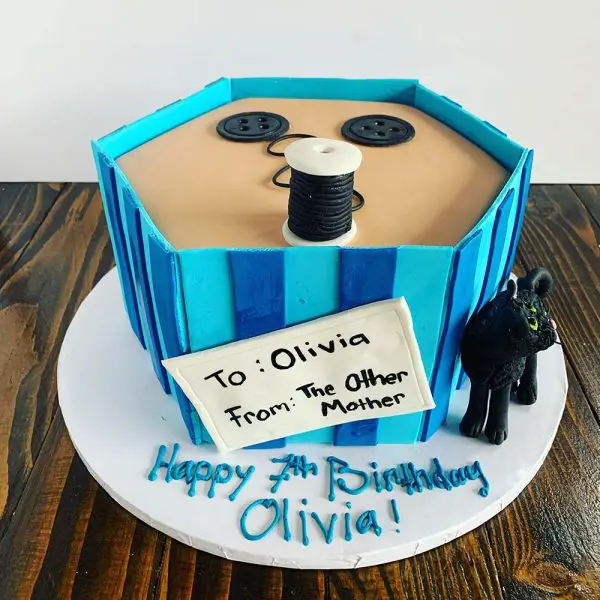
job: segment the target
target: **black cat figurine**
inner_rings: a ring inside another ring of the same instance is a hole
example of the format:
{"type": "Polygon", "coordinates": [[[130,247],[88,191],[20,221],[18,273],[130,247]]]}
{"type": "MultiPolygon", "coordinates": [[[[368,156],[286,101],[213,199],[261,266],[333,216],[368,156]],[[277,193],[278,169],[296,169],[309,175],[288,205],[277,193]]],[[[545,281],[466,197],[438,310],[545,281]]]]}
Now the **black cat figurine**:
{"type": "Polygon", "coordinates": [[[509,400],[516,391],[516,400],[522,404],[533,404],[537,397],[537,353],[548,348],[557,341],[556,327],[541,300],[550,293],[553,281],[549,271],[538,267],[516,282],[510,280],[505,291],[500,293],[469,319],[464,334],[461,347],[462,366],[472,382],[468,407],[460,425],[461,432],[468,437],[479,437],[485,423],[485,434],[492,444],[502,444],[507,437],[509,400]]]}

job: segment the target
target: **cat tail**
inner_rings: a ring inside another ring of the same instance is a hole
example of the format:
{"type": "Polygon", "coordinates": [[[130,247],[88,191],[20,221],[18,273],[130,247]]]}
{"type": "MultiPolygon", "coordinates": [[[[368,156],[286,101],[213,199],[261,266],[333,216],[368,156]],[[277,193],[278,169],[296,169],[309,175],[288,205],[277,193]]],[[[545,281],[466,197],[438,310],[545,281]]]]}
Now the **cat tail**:
{"type": "Polygon", "coordinates": [[[518,290],[526,290],[536,293],[541,299],[551,292],[553,284],[553,279],[550,273],[544,268],[535,268],[527,273],[524,277],[519,278],[517,283],[518,287],[518,290]]]}

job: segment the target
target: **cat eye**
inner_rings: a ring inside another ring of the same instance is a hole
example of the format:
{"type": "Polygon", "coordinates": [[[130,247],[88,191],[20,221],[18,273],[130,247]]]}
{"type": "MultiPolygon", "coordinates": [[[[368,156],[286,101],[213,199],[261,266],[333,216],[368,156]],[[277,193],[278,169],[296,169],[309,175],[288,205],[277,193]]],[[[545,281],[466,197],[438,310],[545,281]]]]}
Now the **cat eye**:
{"type": "Polygon", "coordinates": [[[537,318],[533,317],[530,317],[528,320],[530,329],[533,331],[537,331],[538,329],[538,322],[537,318]]]}

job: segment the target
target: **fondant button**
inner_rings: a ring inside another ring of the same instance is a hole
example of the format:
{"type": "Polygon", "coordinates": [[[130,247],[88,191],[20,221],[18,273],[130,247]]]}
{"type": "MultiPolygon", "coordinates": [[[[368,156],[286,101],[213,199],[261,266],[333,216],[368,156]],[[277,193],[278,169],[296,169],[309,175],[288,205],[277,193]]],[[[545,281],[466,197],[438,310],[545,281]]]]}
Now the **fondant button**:
{"type": "Polygon", "coordinates": [[[345,122],[342,126],[341,132],[344,137],[349,140],[367,146],[391,146],[404,143],[412,139],[415,134],[415,129],[410,123],[397,117],[386,115],[366,115],[353,118],[345,122]]]}
{"type": "Polygon", "coordinates": [[[220,121],[217,126],[217,132],[226,139],[238,142],[249,142],[271,140],[276,138],[288,131],[289,127],[289,122],[282,116],[274,113],[266,112],[245,112],[232,115],[225,118],[220,121]]]}
{"type": "Polygon", "coordinates": [[[307,138],[289,144],[285,150],[284,154],[289,166],[296,170],[309,175],[322,176],[337,176],[355,172],[361,164],[362,154],[360,150],[351,144],[342,141],[323,138],[307,138]]]}

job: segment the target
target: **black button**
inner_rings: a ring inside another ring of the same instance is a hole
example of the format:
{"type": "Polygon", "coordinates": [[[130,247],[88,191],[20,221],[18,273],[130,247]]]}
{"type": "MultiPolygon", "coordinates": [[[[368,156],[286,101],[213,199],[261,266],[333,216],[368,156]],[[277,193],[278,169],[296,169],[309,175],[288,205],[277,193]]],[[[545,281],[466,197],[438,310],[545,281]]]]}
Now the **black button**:
{"type": "Polygon", "coordinates": [[[353,118],[345,122],[342,126],[341,132],[344,137],[349,140],[356,143],[368,146],[391,146],[404,143],[412,139],[415,134],[415,129],[410,123],[404,120],[393,116],[385,115],[366,115],[353,118]]]}
{"type": "Polygon", "coordinates": [[[276,138],[288,131],[289,127],[289,122],[283,117],[274,113],[264,112],[244,112],[227,117],[220,121],[217,126],[217,132],[223,137],[229,140],[239,142],[249,142],[271,140],[276,138]]]}

